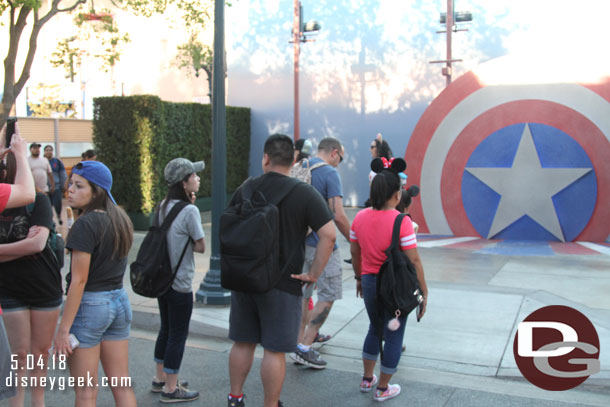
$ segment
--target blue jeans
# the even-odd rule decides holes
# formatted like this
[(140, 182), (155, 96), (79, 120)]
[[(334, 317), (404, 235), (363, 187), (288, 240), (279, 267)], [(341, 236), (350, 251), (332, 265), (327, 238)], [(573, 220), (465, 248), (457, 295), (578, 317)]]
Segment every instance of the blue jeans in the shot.
[(171, 286), (167, 292), (158, 298), (158, 302), (161, 321), (161, 325), (155, 346), (154, 355), (155, 362), (163, 364), (163, 372), (171, 374), (177, 374), (179, 370), (182, 360), (189, 329), (190, 320), (193, 308), (193, 292), (185, 293), (176, 292)]
[(386, 310), (384, 310), (382, 319), (378, 314), (376, 295), (376, 287), (377, 275), (367, 274), (362, 276), (362, 293), (365, 305), (370, 322), (368, 332), (364, 342), (362, 355), (363, 359), (372, 360), (376, 361), (380, 352), (379, 341), (379, 327), (383, 326), (384, 345), (383, 348), (383, 358), (381, 362), (381, 372), (387, 374), (395, 374), (401, 356), (404, 333), (406, 324), (407, 316), (402, 316), (399, 318), (400, 326), (396, 331), (389, 330), (387, 326), (388, 321), (395, 317)]
[(127, 340), (129, 337), (132, 318), (132, 312), (127, 294), (124, 288), (108, 291), (94, 292), (84, 291), (79, 308), (70, 330), (79, 340), (81, 348), (89, 348), (95, 346), (103, 341), (110, 340)]
[(49, 192), (49, 198), (53, 207), (54, 207), (57, 214), (58, 219), (61, 219), (62, 204), (62, 200), (63, 194), (61, 190), (61, 188), (50, 191)]

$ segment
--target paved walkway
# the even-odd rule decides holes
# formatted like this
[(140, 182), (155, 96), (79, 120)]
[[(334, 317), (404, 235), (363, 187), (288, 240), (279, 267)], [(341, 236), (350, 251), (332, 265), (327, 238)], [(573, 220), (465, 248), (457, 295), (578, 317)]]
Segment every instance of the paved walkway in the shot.
[[(413, 391), (410, 399), (400, 398), (400, 405), (419, 399), (414, 405), (506, 406), (519, 405), (545, 406), (576, 405), (610, 406), (610, 324), (610, 253), (604, 250), (609, 245), (555, 244), (524, 242), (504, 242), (436, 236), (419, 235), (420, 254), (422, 258), (430, 292), (427, 314), (419, 324), (410, 317), (405, 337), (406, 350), (400, 363), (396, 381), (407, 384)], [(600, 338), (601, 349), (600, 358), (602, 371), (574, 390), (562, 392), (550, 392), (539, 389), (525, 381), (517, 369), (512, 350), (516, 327), (530, 312), (547, 305), (567, 305), (585, 314), (594, 324)], [(349, 377), (350, 382), (357, 382), (361, 373), (361, 348), (368, 324), (362, 300), (355, 295), (355, 282), (351, 265), (344, 264), (344, 298), (336, 303), (322, 331), (334, 337), (319, 350), (328, 362), (327, 373), (291, 366), (288, 371), (287, 385), (304, 379), (308, 389), (316, 389), (337, 378)], [(191, 347), (211, 352), (225, 364), (222, 373), (226, 376), (227, 353), (231, 345), (227, 338), (229, 307), (196, 304), (191, 323)], [(131, 293), (127, 274), (124, 285), (128, 289), (134, 312), (134, 336), (153, 341), (158, 322), (156, 300), (147, 299)], [(210, 213), (203, 213), (208, 252), (196, 257), (197, 270), (192, 289), (197, 290), (209, 266), (210, 234)], [(131, 262), (145, 233), (138, 232), (130, 256)], [(349, 257), (349, 244), (340, 236), (340, 247), (344, 257)], [(259, 383), (254, 371), (248, 385)], [(220, 392), (224, 395), (227, 377), (223, 377)], [(291, 401), (290, 405), (324, 405)], [(348, 215), (352, 219), (358, 209), (347, 209)], [(288, 394), (301, 397), (297, 387)], [(327, 405), (352, 405), (346, 400), (345, 404), (341, 402)], [(251, 405), (261, 405), (258, 400)]]

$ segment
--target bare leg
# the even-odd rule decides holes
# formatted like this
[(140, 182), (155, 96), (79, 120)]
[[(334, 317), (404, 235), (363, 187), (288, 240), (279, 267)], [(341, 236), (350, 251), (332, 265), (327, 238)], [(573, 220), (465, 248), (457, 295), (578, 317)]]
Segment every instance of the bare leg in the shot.
[(135, 407), (137, 404), (134, 392), (131, 386), (131, 377), (129, 376), (128, 355), (128, 340), (122, 340), (118, 341), (103, 341), (101, 344), (101, 359), (102, 365), (112, 391), (116, 406), (121, 407)]
[(363, 359), (364, 373), (364, 377), (368, 377), (369, 378), (373, 377), (375, 367), (376, 363), (376, 360)]
[(387, 388), (390, 380), (392, 378), (392, 374), (380, 373), (379, 382), (377, 386), (377, 387), (382, 388)]
[(315, 305), (313, 310), (311, 313), (311, 319), (305, 330), (303, 341), (301, 342), (303, 345), (310, 346), (313, 342), (321, 327), (326, 320), (329, 314), (333, 304), (333, 302), (318, 301)]
[(310, 319), (311, 313), (309, 310), (309, 298), (303, 298), (302, 309), (302, 315), (300, 328), (299, 332), (298, 343), (303, 343), (306, 326)]
[(231, 350), (229, 359), (230, 387), (231, 394), (236, 395), (241, 395), (243, 392), (243, 386), (246, 380), (252, 365), (253, 361), (256, 344), (243, 342), (235, 342)]
[(156, 380), (162, 382), (166, 382), (166, 375), (164, 371), (163, 370), (163, 364), (161, 363), (156, 363)]
[[(60, 310), (56, 309), (51, 311), (31, 310), (30, 315), (31, 326), (30, 349), (37, 367), (39, 362), (43, 360), (45, 368), (47, 364), (48, 351), (51, 346)], [(31, 407), (45, 407), (45, 402), (44, 395), (45, 387), (39, 386), (31, 387)], [(47, 373), (46, 369), (37, 368), (29, 372), (31, 377), (37, 377), (37, 383), (40, 383), (40, 377), (46, 377)]]
[(100, 346), (99, 344), (91, 348), (75, 348), (72, 355), (67, 358), (71, 377), (74, 377), (75, 403), (75, 407), (95, 407), (98, 390), (98, 368), (100, 357)]
[[(27, 376), (29, 372), (25, 369), (27, 356), (30, 352), (30, 340), (31, 336), (30, 323), (30, 310), (24, 310), (20, 311), (4, 312), (3, 318), (12, 354), (16, 355), (18, 366), (18, 377)], [(9, 407), (24, 407), (25, 388), (19, 386), (15, 397), (9, 399)]]
[(273, 352), (265, 349), (261, 367), (261, 377), (264, 389), (264, 407), (277, 407), (281, 392), (285, 376), (286, 362), (284, 353)]
[(173, 392), (176, 388), (178, 379), (178, 376), (177, 372), (176, 374), (165, 373), (165, 384), (166, 388), (169, 393)]

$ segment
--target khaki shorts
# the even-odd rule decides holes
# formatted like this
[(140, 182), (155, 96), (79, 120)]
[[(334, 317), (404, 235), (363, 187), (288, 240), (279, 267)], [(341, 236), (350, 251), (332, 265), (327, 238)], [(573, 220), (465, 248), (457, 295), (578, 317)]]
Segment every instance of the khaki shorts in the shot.
[[(318, 291), (318, 301), (333, 302), (342, 298), (342, 261), (339, 249), (337, 248), (331, 254), (324, 270), (315, 284)], [(316, 250), (314, 247), (306, 246), (304, 266), (303, 273), (308, 273), (313, 262)], [(310, 298), (313, 294), (314, 285), (305, 285), (303, 289), (303, 294), (305, 298)]]

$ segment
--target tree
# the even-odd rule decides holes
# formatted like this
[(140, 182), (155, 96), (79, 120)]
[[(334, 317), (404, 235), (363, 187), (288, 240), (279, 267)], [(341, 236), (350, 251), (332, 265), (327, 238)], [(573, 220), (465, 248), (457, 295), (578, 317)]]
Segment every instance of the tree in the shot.
[[(52, 19), (62, 13), (80, 12), (81, 19), (94, 18), (100, 17), (101, 22), (108, 25), (112, 20), (104, 17), (104, 13), (96, 13), (92, 1), (89, 10), (86, 5), (87, 0), (17, 0), (0, 0), (0, 16), (8, 15), (9, 44), (7, 54), (4, 60), (4, 90), (0, 104), (0, 123), (5, 121), (17, 97), (21, 92), (29, 78), (37, 48), (38, 37), (43, 26)], [(186, 28), (189, 33), (206, 25), (210, 19), (210, 6), (214, 0), (110, 0), (113, 7), (132, 12), (137, 15), (149, 17), (155, 14), (165, 14), (169, 9), (173, 12), (171, 18), (173, 24), (180, 23), (180, 27)], [(74, 69), (74, 58), (80, 55), (80, 51), (71, 46), (69, 41), (59, 41), (59, 49), (54, 58), (55, 65)], [(32, 24), (27, 48), (25, 61), (18, 73), (16, 64), (21, 38), (28, 23)], [(104, 32), (110, 33), (110, 44), (115, 45), (120, 41), (126, 40), (111, 23)], [(103, 57), (110, 66), (115, 63), (119, 55), (115, 46), (111, 46)]]
[(41, 83), (35, 88), (30, 87), (30, 89), (36, 96), (37, 102), (28, 102), (28, 106), (34, 117), (62, 117), (71, 118), (75, 117), (76, 113), (74, 109), (75, 104), (75, 100), (62, 101), (60, 94), (60, 89), (58, 85), (46, 85)]
[(194, 69), (195, 73), (195, 77), (199, 77), (199, 70), (201, 69), (207, 74), (208, 90), (208, 96), (211, 101), (212, 89), (213, 55), (213, 50), (209, 45), (205, 45), (198, 40), (196, 33), (192, 33), (187, 43), (178, 46), (178, 52), (177, 66), (182, 69), (186, 70), (188, 77)]

